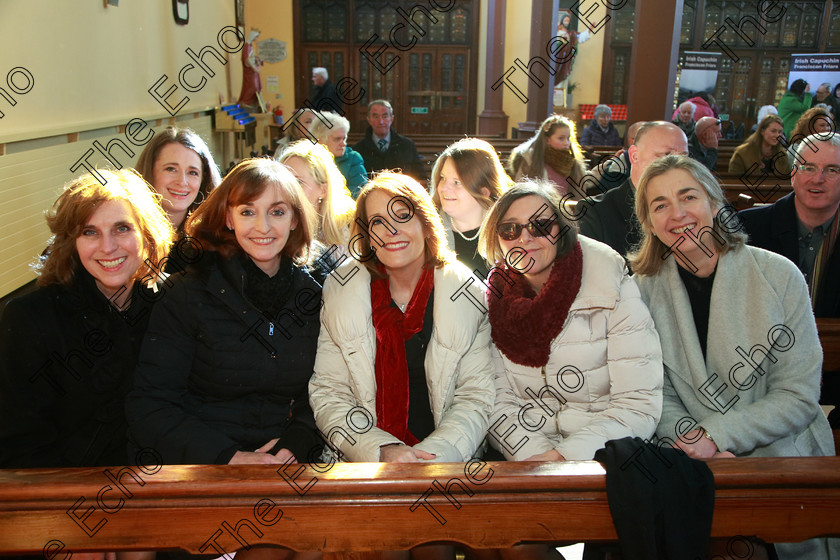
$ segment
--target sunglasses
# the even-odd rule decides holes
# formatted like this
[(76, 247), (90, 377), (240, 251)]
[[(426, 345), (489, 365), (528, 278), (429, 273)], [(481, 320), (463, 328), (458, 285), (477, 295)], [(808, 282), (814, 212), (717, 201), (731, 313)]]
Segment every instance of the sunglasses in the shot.
[(512, 241), (518, 239), (521, 235), (523, 229), (527, 229), (530, 235), (534, 237), (544, 237), (548, 235), (551, 228), (556, 222), (556, 217), (534, 220), (526, 224), (510, 223), (500, 223), (497, 227), (497, 232), (500, 238), (507, 241)]

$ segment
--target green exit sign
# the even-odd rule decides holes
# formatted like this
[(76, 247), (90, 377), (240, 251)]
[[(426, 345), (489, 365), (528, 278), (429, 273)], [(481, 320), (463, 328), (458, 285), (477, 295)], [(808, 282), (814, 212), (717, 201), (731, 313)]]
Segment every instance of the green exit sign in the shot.
[(428, 107), (411, 107), (411, 113), (414, 114), (428, 114)]
[(719, 117), (721, 121), (728, 121), (729, 119), (729, 115), (727, 114), (720, 114)]

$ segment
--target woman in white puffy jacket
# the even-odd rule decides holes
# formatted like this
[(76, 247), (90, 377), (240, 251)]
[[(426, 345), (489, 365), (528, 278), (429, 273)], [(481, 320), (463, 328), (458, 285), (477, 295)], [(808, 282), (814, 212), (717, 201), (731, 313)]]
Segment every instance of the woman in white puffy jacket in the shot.
[(487, 296), (494, 349), (496, 398), (488, 441), (509, 460), (541, 461), (591, 460), (607, 440), (631, 436), (650, 438), (661, 415), (663, 374), (661, 347), (651, 316), (634, 282), (629, 278), (623, 259), (606, 245), (579, 235), (562, 213), (560, 197), (554, 188), (528, 180), (517, 184), (497, 201), (482, 227), (479, 250), (497, 265), (491, 271)]
[(334, 453), (344, 460), (366, 462), (469, 461), (487, 434), (494, 395), (489, 326), (479, 283), (447, 248), (443, 225), (426, 190), (412, 178), (400, 174), (382, 173), (368, 183), (359, 195), (349, 249), (354, 258), (336, 269), (325, 282), (321, 329), (313, 377), (310, 382), (310, 400), (318, 426)]

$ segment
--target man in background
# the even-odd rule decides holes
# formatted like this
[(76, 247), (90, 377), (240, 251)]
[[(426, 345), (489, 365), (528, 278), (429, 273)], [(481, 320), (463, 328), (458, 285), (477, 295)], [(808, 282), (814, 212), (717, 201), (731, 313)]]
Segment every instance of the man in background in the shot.
[(655, 159), (669, 155), (688, 155), (687, 138), (683, 131), (675, 124), (663, 121), (654, 121), (643, 124), (636, 133), (634, 144), (627, 149), (632, 166), (629, 178), (619, 186), (601, 195), (587, 198), (577, 203), (578, 207), (580, 233), (607, 244), (623, 256), (641, 240), (641, 234), (635, 212), (635, 189), (643, 173)]
[(313, 92), (312, 105), (319, 111), (329, 111), (337, 113), (340, 115), (344, 114), (342, 101), (337, 95), (335, 87), (329, 79), (327, 68), (321, 67), (315, 67), (312, 71)]
[(714, 173), (717, 165), (719, 140), (722, 136), (721, 129), (721, 121), (713, 117), (703, 117), (697, 121), (694, 131), (689, 137), (688, 142), (689, 156), (702, 164)]
[(406, 174), (411, 176), (425, 186), (428, 177), (423, 159), (419, 154), (413, 141), (396, 133), (392, 126), (394, 119), (392, 105), (386, 100), (372, 100), (368, 106), (367, 120), (370, 125), (361, 141), (354, 145), (353, 149), (362, 155), (369, 176), (376, 172), (386, 169), (401, 169)]

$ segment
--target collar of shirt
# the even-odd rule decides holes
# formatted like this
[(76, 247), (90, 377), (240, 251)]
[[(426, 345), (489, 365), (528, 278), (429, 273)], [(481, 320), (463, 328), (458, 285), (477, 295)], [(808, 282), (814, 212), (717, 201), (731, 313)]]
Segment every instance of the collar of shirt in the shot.
[(808, 240), (814, 237), (821, 239), (830, 228), (834, 218), (833, 215), (828, 221), (814, 228), (812, 232), (806, 227), (797, 216), (797, 224), (798, 238), (801, 240)]
[(386, 142), (386, 146), (390, 146), (390, 132), (383, 138), (378, 137), (375, 133), (371, 132), (373, 143), (378, 146), (379, 141), (384, 139)]

